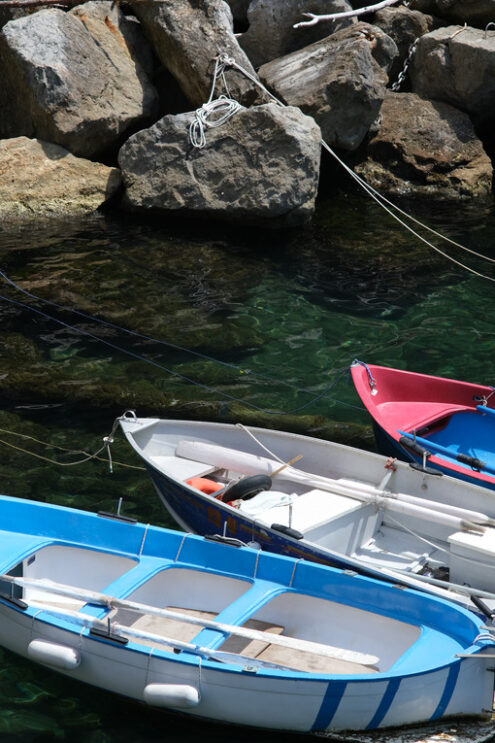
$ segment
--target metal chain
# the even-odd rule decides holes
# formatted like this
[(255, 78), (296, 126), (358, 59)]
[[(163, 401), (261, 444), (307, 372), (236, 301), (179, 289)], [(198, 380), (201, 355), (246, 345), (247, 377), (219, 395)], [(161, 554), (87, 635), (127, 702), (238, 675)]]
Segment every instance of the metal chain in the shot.
[(416, 47), (420, 37), (417, 37), (410, 47), (406, 58), (404, 62), (403, 68), (399, 74), (397, 80), (392, 84), (391, 89), (393, 92), (397, 92), (404, 81), (407, 74), (408, 68), (411, 62), (416, 49)]

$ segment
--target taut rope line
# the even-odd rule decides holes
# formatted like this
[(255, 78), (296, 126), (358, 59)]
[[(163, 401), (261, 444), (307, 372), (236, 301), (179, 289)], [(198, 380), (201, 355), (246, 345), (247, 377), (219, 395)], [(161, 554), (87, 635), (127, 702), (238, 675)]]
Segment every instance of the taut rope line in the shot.
[[(440, 233), (406, 212), (380, 193), (350, 168), (322, 138), (321, 143), (324, 148), (369, 195), (394, 219), (420, 241), (450, 261), (467, 271), (479, 277), (495, 282), (495, 278), (488, 276), (469, 267), (450, 256), (420, 234), (398, 216), (399, 214), (441, 239), (471, 254), (495, 264), (494, 259), (471, 249)], [(232, 67), (248, 78), (269, 96), (278, 105), (285, 107), (286, 105), (275, 96), (255, 77), (240, 65), (232, 58), (225, 54), (220, 54), (219, 58), (222, 70), (228, 66)]]

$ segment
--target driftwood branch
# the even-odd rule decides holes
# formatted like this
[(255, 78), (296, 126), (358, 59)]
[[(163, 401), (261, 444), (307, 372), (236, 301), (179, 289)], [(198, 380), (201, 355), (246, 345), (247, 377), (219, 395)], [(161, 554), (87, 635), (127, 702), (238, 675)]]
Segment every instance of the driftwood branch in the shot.
[(374, 12), (383, 8), (400, 2), (400, 0), (383, 0), (376, 4), (353, 10), (337, 13), (324, 15), (320, 15), (307, 12), (302, 14), (311, 20), (306, 21), (302, 21), (294, 25), (293, 28), (297, 28), (315, 25), (321, 21), (333, 20), (356, 16), (363, 15), (367, 13)]

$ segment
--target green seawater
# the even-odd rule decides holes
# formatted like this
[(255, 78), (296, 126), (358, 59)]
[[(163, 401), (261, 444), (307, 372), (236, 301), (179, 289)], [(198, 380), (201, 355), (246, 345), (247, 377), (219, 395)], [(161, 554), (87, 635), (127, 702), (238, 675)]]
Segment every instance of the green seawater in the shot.
[[(273, 232), (233, 227), (148, 221), (103, 216), (79, 222), (0, 230), (0, 269), (16, 286), (0, 276), (0, 469), (4, 494), (90, 510), (115, 510), (121, 497), (123, 512), (146, 522), (173, 526), (140, 464), (119, 435), (112, 447), (113, 473), (104, 448), (98, 460), (81, 461), (100, 448), (116, 417), (131, 408), (141, 415), (235, 421), (303, 432), (367, 448), (374, 446), (369, 419), (353, 389), (347, 371), (353, 359), (495, 385), (495, 266), (489, 261), (433, 239), (442, 250), (487, 278), (476, 275), (415, 239), (373, 203), (351, 188), (322, 198), (311, 227)], [(198, 722), (149, 709), (82, 685), (0, 650), (0, 742), (59, 741), (82, 743), (186, 742), (200, 737), (213, 741), (283, 741), (291, 738)], [(422, 204), (405, 205), (416, 217), (469, 248), (495, 260), (495, 211), (492, 205)]]

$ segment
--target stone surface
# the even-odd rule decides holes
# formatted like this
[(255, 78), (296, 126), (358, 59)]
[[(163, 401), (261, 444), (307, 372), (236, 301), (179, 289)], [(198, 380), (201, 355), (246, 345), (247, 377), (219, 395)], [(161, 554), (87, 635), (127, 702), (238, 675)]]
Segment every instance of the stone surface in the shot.
[(247, 22), (247, 13), (251, 0), (225, 0), (231, 9), (234, 21)]
[(381, 127), (369, 144), (369, 159), (356, 167), (356, 171), (371, 185), (382, 193), (403, 196), (434, 196), (438, 198), (460, 198), (487, 197), (491, 194), (492, 176), (491, 163), (474, 131), (471, 121), (466, 114), (445, 103), (424, 100), (412, 93), (396, 93), (388, 92), (381, 109)]
[(5, 76), (0, 96), (2, 115), (0, 119), (0, 136), (24, 135), (58, 143), (78, 155), (94, 156), (121, 143), (123, 136), (153, 120), (157, 102), (156, 94), (137, 53), (135, 23), (128, 22), (116, 5), (104, 1), (86, 3), (67, 13), (57, 9), (47, 9), (7, 23), (0, 33), (0, 64)]
[(398, 54), (390, 68), (389, 79), (394, 84), (403, 68), (411, 47), (417, 38), (433, 30), (439, 25), (439, 21), (431, 15), (427, 14), (401, 6), (384, 8), (374, 14), (373, 23), (384, 31), (397, 44)]
[(321, 128), (323, 139), (332, 147), (345, 150), (356, 150), (377, 118), (385, 94), (388, 77), (387, 72), (397, 52), (396, 44), (380, 28), (360, 22), (296, 52), (262, 66), (259, 71), (260, 77), (267, 87), (280, 99), (287, 104), (300, 107), (303, 112), (313, 117)]
[(115, 194), (121, 183), (120, 172), (116, 169), (76, 157), (60, 146), (38, 140), (19, 137), (0, 141), (0, 220), (12, 221), (50, 217), (68, 217), (84, 215), (94, 212)]
[(495, 22), (495, 15), (494, 0), (435, 0), (435, 13), (451, 22), (462, 24), (466, 23), (471, 26), (479, 27), (484, 29), (489, 22)]
[(410, 75), (414, 92), (425, 98), (443, 101), (469, 113), (476, 125), (493, 133), (495, 129), (495, 30), (486, 34), (478, 29), (459, 26), (451, 26), (438, 29), (424, 36), (419, 41), (410, 68)]
[[(210, 98), (215, 60), (220, 51), (233, 59), (244, 69), (256, 78), (256, 73), (233, 33), (233, 20), (230, 8), (223, 0), (164, 0), (158, 3), (151, 0), (135, 3), (134, 9), (161, 62), (175, 77), (189, 101), (195, 107), (200, 106)], [(226, 74), (230, 95), (245, 106), (261, 99), (260, 89), (239, 72), (229, 70)]]
[(252, 0), (247, 13), (249, 29), (239, 37), (239, 42), (248, 55), (255, 69), (268, 62), (302, 48), (356, 22), (355, 17), (333, 21), (321, 21), (315, 25), (295, 29), (293, 25), (305, 20), (304, 13), (327, 14), (352, 10), (352, 5), (346, 0), (293, 0), (289, 3), (285, 0)]
[(147, 210), (187, 215), (209, 216), (230, 221), (251, 223), (274, 222), (278, 224), (296, 224), (306, 222), (313, 213), (318, 184), (320, 157), (320, 130), (313, 120), (294, 108), (282, 108), (274, 104), (266, 104), (249, 109), (242, 109), (221, 126), (206, 131), (206, 146), (202, 149), (192, 148), (189, 137), (189, 127), (194, 117), (193, 113), (165, 117), (150, 128), (135, 134), (120, 149), (119, 160), (126, 189), (124, 204), (130, 210)]

